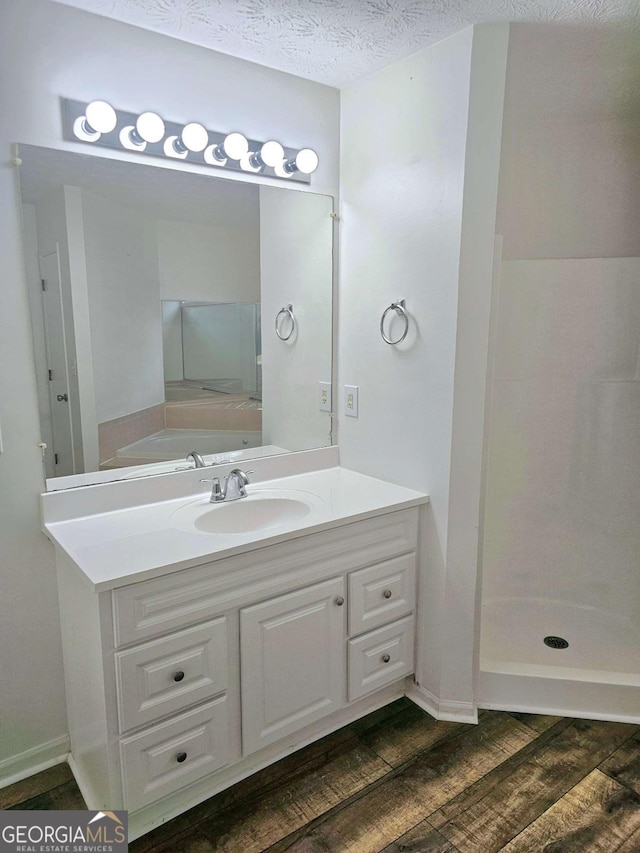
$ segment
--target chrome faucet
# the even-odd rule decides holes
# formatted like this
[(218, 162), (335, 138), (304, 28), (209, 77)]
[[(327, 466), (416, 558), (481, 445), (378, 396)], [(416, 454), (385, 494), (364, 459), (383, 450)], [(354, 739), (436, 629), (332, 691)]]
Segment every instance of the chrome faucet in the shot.
[(217, 477), (210, 479), (203, 479), (199, 482), (212, 482), (212, 490), (210, 500), (211, 503), (226, 502), (234, 501), (247, 496), (246, 487), (249, 483), (249, 479), (248, 474), (254, 473), (254, 471), (245, 472), (239, 469), (233, 469), (226, 478), (224, 484), (221, 488), (220, 479)]
[(194, 450), (188, 453), (186, 457), (187, 462), (191, 458), (193, 458), (195, 464), (195, 468), (204, 468), (205, 464), (204, 460), (201, 454)]

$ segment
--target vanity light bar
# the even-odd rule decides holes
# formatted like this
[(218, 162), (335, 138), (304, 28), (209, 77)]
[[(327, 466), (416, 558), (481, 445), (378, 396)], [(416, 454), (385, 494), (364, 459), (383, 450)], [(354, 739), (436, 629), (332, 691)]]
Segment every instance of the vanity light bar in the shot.
[(114, 109), (108, 102), (99, 100), (88, 103), (63, 99), (62, 104), (64, 138), (70, 141), (81, 141), (91, 144), (232, 170), (306, 183), (310, 183), (310, 174), (318, 167), (318, 155), (311, 149), (290, 149), (273, 140), (262, 142), (249, 139), (239, 132), (224, 134), (209, 130), (197, 122), (182, 124), (166, 121), (156, 113), (148, 111), (137, 114)]

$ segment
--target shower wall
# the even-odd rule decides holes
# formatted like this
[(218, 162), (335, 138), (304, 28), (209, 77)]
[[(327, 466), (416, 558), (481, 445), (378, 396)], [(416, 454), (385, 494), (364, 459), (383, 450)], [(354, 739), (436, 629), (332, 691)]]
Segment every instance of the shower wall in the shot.
[[(527, 646), (524, 662), (598, 669), (592, 649), (612, 642), (612, 669), (624, 646), (636, 643), (635, 672), (640, 672), (640, 357), (640, 105), (639, 41), (619, 31), (556, 26), (512, 25), (509, 51), (497, 223), (497, 233), (503, 235), (502, 261), (496, 269), (491, 369), (488, 386), (482, 573), (481, 668), (496, 659), (515, 664), (518, 644)], [(581, 659), (575, 642), (566, 656), (542, 646), (543, 625), (530, 614), (554, 612), (551, 634), (571, 630), (572, 637), (600, 631), (586, 646)], [(610, 638), (604, 626), (620, 627), (618, 640)], [(530, 637), (519, 637), (527, 624), (535, 625)]]
[(640, 258), (608, 258), (598, 259), (503, 261), (497, 324), (491, 427), (489, 431), (483, 591), (484, 598), (503, 596), (544, 598), (607, 610), (629, 619), (640, 615), (640, 381), (638, 359), (640, 336)]

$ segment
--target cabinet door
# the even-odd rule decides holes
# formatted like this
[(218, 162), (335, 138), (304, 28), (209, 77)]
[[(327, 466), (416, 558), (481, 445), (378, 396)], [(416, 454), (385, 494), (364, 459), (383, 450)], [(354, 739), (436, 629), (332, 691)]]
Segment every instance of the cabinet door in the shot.
[(249, 754), (335, 711), (344, 704), (346, 654), (345, 649), (345, 580), (337, 578), (240, 610), (243, 753)]

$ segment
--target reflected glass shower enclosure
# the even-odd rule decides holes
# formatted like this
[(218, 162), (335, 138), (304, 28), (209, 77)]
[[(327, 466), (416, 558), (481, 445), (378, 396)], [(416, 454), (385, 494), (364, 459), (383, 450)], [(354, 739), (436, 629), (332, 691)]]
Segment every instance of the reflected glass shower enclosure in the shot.
[(216, 303), (163, 301), (163, 325), (165, 383), (181, 383), (204, 392), (248, 395), (259, 399), (261, 395), (261, 356), (260, 305), (252, 303)]

